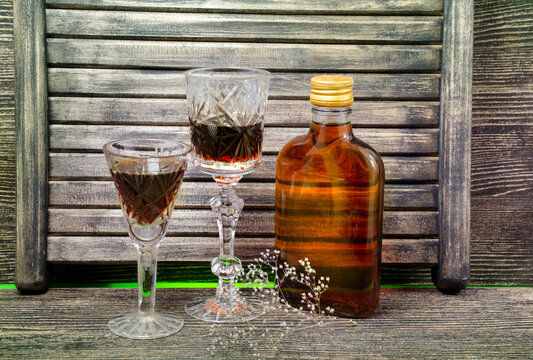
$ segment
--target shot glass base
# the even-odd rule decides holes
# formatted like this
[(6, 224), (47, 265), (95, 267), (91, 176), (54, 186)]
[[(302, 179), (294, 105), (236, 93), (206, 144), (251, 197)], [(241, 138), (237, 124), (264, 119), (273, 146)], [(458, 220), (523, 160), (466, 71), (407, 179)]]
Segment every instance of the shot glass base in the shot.
[(239, 294), (231, 297), (218, 297), (214, 296), (206, 297), (198, 297), (186, 303), (185, 309), (188, 314), (193, 317), (203, 321), (217, 323), (231, 323), (246, 322), (255, 319), (264, 314), (265, 310), (261, 301), (253, 296), (244, 296)]
[(119, 336), (132, 339), (153, 339), (165, 337), (178, 332), (183, 326), (183, 319), (176, 315), (168, 313), (160, 313), (156, 312), (150, 313), (144, 313), (136, 311), (118, 316), (109, 321), (108, 326), (110, 331)]

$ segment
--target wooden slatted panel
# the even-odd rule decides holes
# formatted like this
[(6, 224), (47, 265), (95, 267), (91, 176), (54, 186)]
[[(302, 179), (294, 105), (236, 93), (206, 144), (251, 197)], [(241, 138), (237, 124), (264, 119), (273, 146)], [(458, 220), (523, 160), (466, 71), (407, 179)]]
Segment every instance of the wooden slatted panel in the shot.
[[(126, 234), (126, 222), (121, 209), (75, 209), (49, 208), (49, 234), (82, 234), (87, 235), (110, 234)], [(438, 236), (438, 228), (437, 224), (438, 216), (437, 212), (431, 211), (385, 211), (384, 216), (384, 223), (383, 230), (384, 236)], [(211, 209), (181, 209), (174, 212), (169, 224), (169, 235), (180, 235), (201, 234), (214, 236), (218, 234), (218, 228)], [(270, 210), (256, 209), (248, 209), (242, 212), (238, 226), (239, 235), (274, 236), (274, 212)], [(309, 223), (310, 227), (320, 227), (324, 224)]]
[[(186, 99), (105, 98), (67, 97), (49, 97), (49, 114), (48, 119), (50, 123), (93, 124), (141, 125), (153, 123), (168, 125), (188, 125)], [(352, 106), (352, 123), (359, 127), (367, 126), (376, 127), (431, 127), (438, 126), (439, 103), (434, 101), (356, 101)], [(265, 126), (301, 126), (308, 127), (312, 119), (311, 107), (308, 100), (269, 100), (265, 117)]]
[[(442, 15), (442, 1), (401, 0), (386, 2), (365, 0), (353, 5), (347, 2), (307, 1), (296, 4), (274, 1), (267, 4), (240, 1), (195, 3), (159, 1), (155, 4), (141, 1), (101, 0), (48, 0), (47, 19), (50, 105), (49, 117), (50, 129), (49, 239), (48, 258), (52, 261), (110, 262), (135, 260), (135, 253), (125, 237), (125, 225), (100, 147), (107, 141), (130, 136), (176, 134), (176, 139), (188, 139), (183, 70), (193, 67), (216, 66), (251, 66), (273, 71), (266, 122), (263, 165), (245, 178), (238, 188), (247, 206), (239, 224), (236, 251), (243, 259), (250, 259), (266, 247), (272, 247), (275, 161), (278, 150), (293, 137), (306, 133), (311, 119), (308, 102), (309, 81), (312, 76), (326, 72), (344, 73), (355, 78), (354, 132), (384, 155), (387, 176), (383, 262), (436, 264), (438, 247), (437, 178), (438, 125)], [(187, 172), (167, 239), (162, 260), (206, 261), (217, 254), (217, 228), (206, 202), (216, 191), (214, 182), (191, 166)]]
[(208, 39), (231, 41), (240, 40), (266, 41), (329, 42), (344, 43), (348, 42), (367, 41), (381, 42), (386, 41), (436, 42), (441, 40), (442, 19), (438, 17), (380, 16), (316, 16), (248, 14), (209, 14), (150, 12), (131, 12), (47, 9), (47, 32), (49, 36), (85, 36), (103, 38), (153, 38), (197, 40)]
[(338, 13), (346, 15), (351, 15), (369, 12), (388, 13), (442, 13), (443, 7), (443, 0), (396, 0), (392, 1), (374, 0), (359, 0), (355, 2), (342, 0), (301, 0), (294, 2), (283, 0), (256, 1), (242, 0), (212, 0), (208, 1), (186, 0), (160, 0), (156, 1), (146, 0), (47, 0), (46, 4), (50, 7), (79, 8), (115, 9), (174, 11), (201, 12), (242, 12), (265, 13), (295, 13), (299, 14), (316, 13)]
[[(115, 186), (111, 181), (51, 181), (49, 185), (49, 205), (60, 207), (119, 207)], [(404, 208), (437, 208), (438, 190), (436, 185), (410, 185), (389, 184), (385, 185), (385, 208), (399, 209)], [(181, 187), (176, 206), (182, 208), (209, 208), (209, 199), (217, 193), (217, 186), (215, 182), (184, 182)], [(244, 199), (246, 207), (260, 207), (273, 208), (275, 200), (275, 183), (271, 182), (267, 183), (249, 182), (240, 184), (238, 189), (239, 196)]]
[[(85, 150), (100, 151), (103, 145), (107, 142), (122, 138), (154, 136), (174, 136), (180, 141), (189, 141), (189, 128), (184, 126), (177, 127), (157, 126), (126, 126), (104, 125), (50, 125), (50, 150)], [(438, 129), (411, 129), (397, 128), (373, 129), (361, 128), (357, 129), (358, 137), (381, 153), (394, 154), (406, 153), (421, 154), (438, 153)], [(264, 129), (263, 152), (270, 153), (279, 151), (283, 145), (295, 137), (306, 134), (308, 129), (268, 127)]]
[[(131, 240), (124, 236), (101, 236), (97, 237), (85, 236), (49, 236), (48, 241), (48, 260), (54, 262), (88, 262), (99, 263), (134, 262), (136, 258), (136, 250), (131, 244)], [(184, 261), (209, 262), (219, 254), (218, 249), (219, 237), (185, 237), (167, 236), (161, 246), (158, 257), (160, 261)], [(384, 238), (383, 243), (382, 261), (386, 263), (420, 263), (437, 264), (438, 239), (402, 239)], [(249, 261), (254, 259), (261, 252), (268, 248), (272, 249), (274, 245), (273, 238), (262, 239), (254, 238), (244, 238), (238, 237), (235, 242), (235, 252), (242, 260)]]
[[(90, 96), (103, 95), (117, 97), (185, 97), (185, 80), (183, 72), (175, 70), (142, 70), (108, 69), (62, 68), (49, 68), (48, 75), (49, 92), (53, 95), (60, 94), (72, 94)], [(343, 75), (351, 76), (354, 81), (354, 95), (356, 99), (375, 98), (400, 99), (420, 99), (435, 100), (439, 98), (440, 74), (401, 74), (379, 73), (343, 73)], [(310, 90), (310, 78), (321, 73), (289, 73), (276, 73), (272, 78), (269, 93), (270, 98), (277, 99), (308, 99)]]

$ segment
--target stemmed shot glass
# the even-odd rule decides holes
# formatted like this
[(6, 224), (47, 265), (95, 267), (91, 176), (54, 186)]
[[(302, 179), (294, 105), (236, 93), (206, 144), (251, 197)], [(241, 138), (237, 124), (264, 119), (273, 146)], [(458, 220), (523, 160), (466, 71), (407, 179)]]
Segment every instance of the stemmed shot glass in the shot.
[(264, 313), (264, 308), (259, 300), (251, 296), (243, 296), (235, 286), (233, 279), (242, 272), (242, 263), (234, 254), (234, 243), (236, 227), (244, 202), (237, 194), (235, 188), (242, 176), (251, 172), (259, 165), (262, 149), (264, 122), (264, 114), (266, 107), (270, 75), (268, 71), (246, 68), (206, 68), (190, 70), (185, 73), (187, 84), (187, 99), (191, 141), (194, 150), (193, 157), (194, 164), (199, 170), (212, 176), (218, 185), (219, 195), (211, 199), (210, 204), (218, 224), (220, 243), (220, 254), (211, 261), (211, 270), (219, 279), (216, 293), (212, 296), (197, 298), (185, 304), (186, 312), (193, 317), (210, 322), (244, 322), (256, 318)]
[(128, 233), (137, 250), (138, 256), (138, 309), (112, 319), (108, 324), (109, 329), (119, 336), (135, 339), (153, 339), (167, 336), (177, 332), (183, 327), (183, 321), (178, 315), (155, 312), (157, 256), (159, 246), (168, 229), (168, 224), (187, 165), (191, 149), (189, 145), (168, 139), (126, 139), (105, 144), (103, 150), (115, 184), (122, 209), (127, 222)]

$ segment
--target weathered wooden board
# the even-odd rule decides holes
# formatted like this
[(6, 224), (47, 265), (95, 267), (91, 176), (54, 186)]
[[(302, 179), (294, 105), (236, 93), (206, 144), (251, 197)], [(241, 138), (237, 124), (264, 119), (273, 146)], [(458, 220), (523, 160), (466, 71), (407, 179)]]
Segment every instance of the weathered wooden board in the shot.
[(471, 216), (472, 221), (471, 230), (473, 235), (471, 247), (471, 255), (470, 259), (475, 281), (479, 283), (492, 283), (504, 286), (526, 286), (533, 287), (533, 241), (531, 227), (532, 227), (533, 211), (531, 207), (531, 195), (521, 195), (522, 200), (516, 200), (517, 204), (521, 204), (521, 208), (515, 204), (515, 208), (504, 206), (499, 210), (488, 210), (482, 207), (476, 207), (474, 201), (472, 205), (473, 210)]
[(530, 0), (485, 0), (475, 1), (473, 90), (472, 137), (471, 262), (471, 284), (496, 284), (502, 286), (533, 286), (533, 150), (533, 64), (533, 29), (530, 25), (533, 14), (533, 8)]
[(48, 279), (46, 263), (47, 212), (48, 152), (47, 94), (47, 75), (45, 45), (45, 17), (44, 2), (16, 1), (13, 8), (15, 41), (14, 45), (16, 79), (15, 83), (16, 153), (16, 260), (15, 282), (19, 290), (25, 292), (39, 292), (46, 291), (48, 287)]
[[(182, 71), (172, 70), (148, 70), (69, 68), (48, 68), (48, 81), (49, 91), (52, 95), (61, 94), (71, 94), (93, 96), (103, 95), (117, 97), (121, 96), (154, 97), (185, 97), (185, 79)], [(439, 95), (440, 74), (405, 74), (357, 73), (355, 74), (344, 74), (354, 79), (354, 95), (356, 99), (378, 98), (395, 99), (424, 99), (433, 100), (438, 99)], [(310, 91), (310, 79), (319, 73), (277, 73), (272, 76), (269, 92), (270, 97), (274, 99), (308, 99)]]
[[(15, 154), (14, 149), (15, 145), (14, 96), (10, 95), (0, 95), (0, 283), (12, 282), (14, 277), (15, 263), (15, 227), (16, 222), (15, 211)], [(11, 71), (13, 70), (13, 54), (11, 50), (11, 59), (10, 63)], [(2, 93), (4, 83), (0, 80), (0, 93)]]
[[(73, 209), (49, 208), (48, 213), (49, 218), (48, 227), (49, 234), (82, 234), (86, 235), (101, 234), (126, 234), (126, 222), (121, 209)], [(438, 228), (437, 223), (438, 215), (437, 211), (385, 211), (382, 230), (385, 235), (433, 236), (438, 235)], [(174, 212), (169, 224), (169, 235), (205, 234), (218, 235), (218, 228), (211, 209), (179, 209)], [(263, 236), (272, 236), (274, 232), (274, 212), (270, 210), (248, 209), (241, 214), (238, 226), (238, 233), (242, 236), (252, 235)], [(321, 224), (310, 224), (310, 226), (324, 226)]]
[[(13, 43), (12, 34), (8, 34), (5, 30), (6, 27), (3, 23), (4, 27), (0, 27), (0, 64), (4, 65), (0, 69), (0, 81), (2, 86), (0, 88), (0, 95), (7, 95), (7, 86), (10, 85), (13, 87), (13, 80), (14, 76), (13, 71)], [(0, 20), (3, 14), (0, 8)]]
[[(81, 97), (49, 97), (49, 123), (128, 125), (164, 124), (169, 125), (188, 125), (186, 99), (107, 98)], [(351, 118), (353, 126), (388, 127), (438, 127), (439, 109), (439, 103), (430, 101), (356, 101), (352, 106)], [(308, 100), (269, 100), (265, 116), (265, 126), (310, 126), (312, 119), (311, 105)]]
[[(55, 262), (107, 263), (122, 262), (135, 262), (137, 257), (136, 250), (128, 237), (111, 236), (103, 236), (99, 237), (89, 236), (78, 237), (74, 236), (49, 236), (48, 241), (48, 261)], [(169, 236), (164, 239), (159, 251), (159, 261), (210, 262), (213, 258), (219, 255), (219, 237), (181, 237)], [(438, 239), (397, 239), (383, 238), (382, 263), (411, 264), (436, 264), (438, 259)], [(266, 249), (274, 249), (274, 238), (236, 238), (235, 243), (235, 253), (242, 261), (251, 261)]]
[(10, 0), (0, 0), (0, 61), (1, 65), (0, 74), (0, 210), (0, 282), (4, 283), (13, 281), (15, 269), (15, 230), (16, 226), (15, 205), (15, 119), (14, 90), (13, 16), (12, 9), (14, 3)]
[[(103, 154), (91, 153), (55, 153), (51, 152), (49, 161), (50, 171), (50, 179), (57, 180), (104, 179), (112, 179)], [(438, 157), (420, 156), (421, 157), (384, 156), (383, 159), (386, 171), (386, 181), (418, 181), (429, 182), (437, 180)], [(245, 176), (240, 182), (244, 183), (249, 180), (268, 180), (272, 181), (275, 179), (276, 159), (277, 155), (263, 155), (261, 165), (251, 173)], [(185, 179), (195, 179), (199, 178), (208, 179), (212, 177), (199, 171), (193, 166), (189, 166), (185, 175)]]
[(245, 40), (264, 41), (332, 42), (340, 43), (368, 41), (425, 42), (437, 42), (441, 40), (442, 18), (434, 16), (427, 17), (421, 16), (412, 17), (404, 16), (330, 16), (326, 15), (318, 16), (309, 15), (304, 17), (291, 15), (243, 14), (184, 13), (150, 12), (135, 11), (131, 12), (49, 9), (46, 12), (46, 29), (48, 36), (85, 36), (103, 38), (154, 38), (196, 40), (241, 41)]
[(466, 287), (470, 279), (470, 187), (471, 141), (472, 56), (473, 46), (473, 0), (456, 1), (452, 0), (444, 0), (445, 26), (443, 34), (443, 59), (441, 89), (441, 105), (439, 151), (439, 226), (440, 232), (439, 265), (435, 272), (434, 282), (440, 290), (458, 290)]
[(400, 45), (339, 45), (309, 44), (281, 44), (190, 42), (74, 39), (64, 39), (47, 39), (49, 65), (64, 65), (169, 68), (181, 69), (195, 67), (203, 67), (236, 65), (263, 68), (274, 71), (279, 70), (337, 71), (419, 70), (434, 71), (440, 69), (440, 46)]
[[(49, 131), (50, 150), (95, 150), (100, 151), (103, 145), (110, 141), (123, 138), (135, 138), (153, 136), (174, 136), (179, 140), (189, 142), (189, 126), (174, 127), (162, 126), (126, 126), (104, 125), (51, 125)], [(377, 129), (359, 128), (357, 132), (358, 137), (373, 147), (381, 154), (403, 154), (407, 153), (420, 154), (433, 154), (438, 152), (438, 129)], [(306, 134), (308, 129), (280, 128), (269, 127), (264, 129), (263, 152), (268, 153), (277, 152), (287, 143), (295, 137)]]
[(177, 2), (173, 0), (160, 0), (156, 1), (144, 0), (46, 0), (47, 7), (70, 8), (91, 8), (120, 10), (118, 9), (166, 11), (203, 12), (214, 12), (273, 13), (277, 14), (282, 13), (312, 14), (317, 13), (333, 13), (347, 15), (355, 15), (363, 13), (408, 13), (413, 12), (418, 14), (423, 13), (441, 14), (443, 7), (442, 0), (390, 0), (385, 2), (381, 0), (359, 0), (355, 3), (340, 0), (301, 0), (297, 2), (288, 2), (284, 0), (272, 0), (267, 2), (243, 0), (213, 0), (200, 2), (195, 0), (184, 0)]
[[(213, 293), (214, 289), (171, 289), (159, 288), (157, 292), (157, 310), (174, 312), (184, 318), (185, 326), (177, 335), (151, 341), (133, 341), (117, 337), (108, 331), (107, 322), (115, 316), (133, 310), (136, 300), (137, 289), (53, 289), (41, 296), (20, 297), (14, 290), (3, 290), (0, 299), (0, 316), (3, 320), (3, 354), (8, 358), (47, 358), (76, 359), (99, 357), (103, 359), (138, 359), (140, 354), (159, 359), (260, 359), (300, 359), (304, 360), (329, 359), (334, 360), (360, 358), (398, 359), (441, 358), (524, 359), (530, 358), (533, 351), (532, 331), (533, 325), (533, 291), (529, 289), (469, 289), (456, 296), (446, 296), (433, 289), (381, 289), (380, 306), (374, 315), (366, 319), (358, 319), (355, 327), (345, 319), (337, 323), (298, 329), (313, 323), (308, 321), (298, 326), (300, 318), (290, 313), (272, 313), (250, 323), (217, 325), (214, 330), (212, 324), (190, 318), (184, 311), (185, 301), (195, 297)], [(247, 335), (238, 337), (230, 346), (225, 347), (216, 342), (231, 334), (237, 334), (242, 330)], [(288, 329), (293, 329), (282, 337), (282, 333)], [(254, 326), (256, 331), (250, 331), (250, 326)], [(266, 329), (271, 331), (263, 337)]]
[[(472, 164), (472, 173), (476, 175), (472, 180), (472, 193), (478, 195), (500, 197), (507, 194), (511, 195), (517, 192), (529, 197), (530, 201), (533, 201), (533, 167), (533, 125), (500, 126), (492, 125), (477, 126), (472, 129), (472, 137), (478, 141), (472, 146), (472, 155), (477, 161)], [(530, 205), (529, 210), (533, 210)]]
[(430, 45), (337, 45), (315, 44), (284, 44), (193, 42), (82, 39), (48, 39), (47, 44), (48, 63), (53, 66), (95, 66), (185, 69), (195, 67), (234, 66), (243, 66), (259, 68), (275, 71), (303, 70), (328, 72), (335, 71), (383, 71), (387, 70), (398, 71), (436, 71), (440, 69), (440, 46)]
[[(119, 206), (115, 186), (111, 181), (50, 181), (49, 186), (49, 205), (59, 207), (92, 207), (97, 206), (108, 207)], [(384, 204), (387, 209), (437, 208), (438, 192), (438, 185), (408, 185), (386, 184)], [(209, 199), (218, 193), (217, 184), (213, 181), (206, 182), (184, 182), (181, 187), (176, 204), (178, 208), (209, 208)], [(238, 185), (238, 195), (243, 198), (247, 207), (273, 208), (275, 200), (275, 183), (253, 182), (246, 182)]]

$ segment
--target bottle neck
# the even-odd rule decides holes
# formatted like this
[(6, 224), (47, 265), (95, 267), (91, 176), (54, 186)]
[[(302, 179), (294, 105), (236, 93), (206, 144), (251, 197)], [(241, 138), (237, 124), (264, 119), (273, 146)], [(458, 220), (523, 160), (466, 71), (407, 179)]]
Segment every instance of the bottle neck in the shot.
[(342, 125), (350, 122), (348, 116), (351, 112), (351, 106), (343, 107), (325, 107), (313, 105), (312, 107), (313, 119), (313, 123), (324, 125)]
[(349, 106), (345, 107), (324, 107), (313, 105), (312, 108), (313, 118), (311, 126), (311, 132), (319, 135), (318, 141), (323, 142), (329, 142), (342, 137), (349, 139), (351, 139), (353, 136), (349, 114), (351, 113), (351, 109)]

